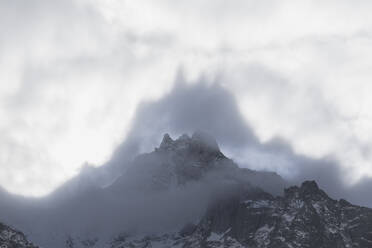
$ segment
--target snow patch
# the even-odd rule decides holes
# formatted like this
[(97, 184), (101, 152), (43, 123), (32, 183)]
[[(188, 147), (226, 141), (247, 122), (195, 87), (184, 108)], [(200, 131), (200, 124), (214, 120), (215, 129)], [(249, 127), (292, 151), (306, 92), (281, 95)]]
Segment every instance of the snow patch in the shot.
[(211, 232), (210, 236), (207, 238), (207, 241), (219, 241), (222, 237), (223, 235), (218, 234), (214, 232)]

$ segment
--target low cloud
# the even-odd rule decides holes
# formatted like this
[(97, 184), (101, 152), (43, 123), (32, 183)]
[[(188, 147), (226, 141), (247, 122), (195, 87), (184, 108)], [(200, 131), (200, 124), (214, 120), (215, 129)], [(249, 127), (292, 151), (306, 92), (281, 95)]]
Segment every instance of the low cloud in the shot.
[[(279, 138), (264, 142), (259, 141), (252, 129), (242, 116), (235, 98), (230, 92), (217, 83), (207, 83), (202, 79), (192, 84), (186, 84), (180, 76), (172, 90), (157, 101), (148, 101), (141, 104), (137, 111), (126, 139), (116, 150), (110, 160), (102, 166), (97, 168), (86, 165), (78, 176), (69, 181), (48, 197), (34, 200), (1, 197), (5, 200), (1, 207), (2, 220), (13, 224), (31, 235), (33, 239), (44, 245), (55, 246), (56, 242), (61, 244), (67, 239), (69, 234), (78, 235), (83, 239), (90, 238), (98, 233), (103, 240), (110, 239), (113, 231), (133, 232), (140, 231), (149, 233), (178, 228), (191, 221), (195, 221), (202, 216), (210, 201), (219, 196), (216, 192), (225, 192), (227, 185), (216, 175), (201, 181), (167, 191), (147, 194), (130, 188), (119, 187), (119, 191), (109, 187), (102, 188), (105, 184), (109, 184), (120, 175), (125, 174), (137, 154), (151, 151), (158, 146), (164, 133), (169, 133), (174, 137), (197, 130), (205, 130), (216, 138), (222, 151), (237, 162), (239, 166), (253, 169), (275, 171), (281, 175), (291, 184), (298, 184), (305, 180), (315, 180), (331, 197), (348, 199), (351, 203), (372, 206), (369, 189), (372, 185), (372, 179), (366, 178), (350, 186), (345, 180), (344, 174), (349, 172), (333, 159), (328, 158), (316, 159), (295, 153), (289, 142)], [(50, 240), (51, 235), (56, 235), (54, 240)], [(130, 180), (136, 181), (139, 179), (134, 177)], [(50, 234), (44, 230), (52, 230)]]
[(355, 183), (347, 182), (347, 175), (350, 169), (344, 167), (332, 157), (327, 157), (316, 159), (296, 153), (290, 142), (278, 137), (262, 143), (257, 137), (247, 121), (243, 118), (235, 98), (230, 92), (218, 84), (199, 82), (192, 84), (186, 84), (179, 78), (173, 89), (166, 95), (157, 101), (143, 102), (138, 109), (127, 139), (116, 151), (112, 159), (105, 167), (115, 166), (116, 173), (125, 171), (127, 162), (121, 163), (135, 154), (153, 150), (159, 143), (164, 133), (170, 133), (174, 138), (184, 133), (190, 134), (196, 130), (205, 130), (216, 138), (223, 152), (237, 162), (239, 166), (259, 170), (275, 171), (291, 183), (298, 184), (305, 180), (316, 180), (323, 189), (333, 197), (338, 198), (344, 198), (356, 204), (372, 206), (372, 202), (369, 200), (368, 189), (372, 183), (372, 179), (366, 177)]

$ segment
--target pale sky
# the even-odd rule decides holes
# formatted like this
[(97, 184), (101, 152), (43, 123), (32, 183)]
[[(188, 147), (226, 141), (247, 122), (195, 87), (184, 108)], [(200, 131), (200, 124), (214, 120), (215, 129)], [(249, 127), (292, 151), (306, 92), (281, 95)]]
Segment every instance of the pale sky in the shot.
[[(182, 71), (187, 81), (191, 83), (201, 78), (206, 82), (219, 84), (235, 96), (241, 112), (262, 143), (279, 136), (287, 140), (296, 152), (314, 158), (331, 157), (345, 169), (345, 180), (352, 184), (363, 176), (372, 177), (372, 96), (372, 26), (372, 1), (324, 0), (320, 1), (270, 0), (196, 0), (181, 1), (163, 0), (155, 1), (133, 0), (0, 0), (0, 116), (0, 185), (11, 192), (24, 195), (45, 195), (76, 174), (85, 162), (98, 166), (108, 160), (115, 147), (124, 140), (138, 104), (145, 100), (159, 99), (171, 90), (178, 72)], [(245, 154), (236, 159), (244, 162)], [(285, 168), (275, 168), (279, 172), (285, 172)]]

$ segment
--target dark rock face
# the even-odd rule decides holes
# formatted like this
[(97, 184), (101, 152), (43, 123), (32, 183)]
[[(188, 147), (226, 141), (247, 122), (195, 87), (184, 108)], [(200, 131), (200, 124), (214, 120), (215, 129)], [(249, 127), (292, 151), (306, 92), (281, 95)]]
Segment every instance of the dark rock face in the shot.
[(240, 193), (218, 201), (213, 204), (204, 217), (196, 227), (187, 227), (192, 233), (183, 231), (179, 233), (167, 234), (160, 236), (149, 236), (145, 238), (133, 240), (128, 239), (117, 247), (141, 247), (132, 244), (137, 244), (160, 245), (160, 247), (234, 247), (263, 248), (298, 248), (302, 247), (313, 248), (367, 248), (372, 247), (372, 209), (352, 205), (344, 200), (337, 201), (330, 198), (320, 189), (314, 181), (306, 181), (299, 187), (295, 186), (286, 189), (284, 197), (274, 197), (260, 190)]
[(224, 230), (230, 229), (229, 234), (234, 238), (247, 247), (304, 247), (315, 248), (361, 247), (372, 247), (372, 210), (352, 205), (343, 201), (336, 201), (328, 197), (326, 193), (319, 189), (315, 181), (308, 181), (303, 183), (301, 187), (293, 187), (286, 189), (284, 197), (274, 198), (266, 194), (261, 194), (254, 199), (249, 197), (230, 201), (226, 204), (217, 208), (213, 207), (203, 221), (203, 226), (210, 232), (220, 233)]
[(315, 182), (303, 182), (302, 187), (293, 187), (286, 189), (284, 197), (275, 198), (263, 193), (253, 200), (249, 197), (241, 199), (236, 198), (223, 205), (211, 209), (202, 223), (206, 231), (220, 233), (224, 230), (228, 230), (230, 235), (244, 245), (248, 247), (307, 247), (311, 248), (328, 247), (372, 247), (372, 210), (352, 205), (343, 201), (336, 201), (328, 197), (325, 192), (319, 189)]
[(0, 224), (0, 247), (3, 248), (37, 248), (37, 246), (35, 246), (27, 240), (24, 234), (9, 227), (1, 223)]

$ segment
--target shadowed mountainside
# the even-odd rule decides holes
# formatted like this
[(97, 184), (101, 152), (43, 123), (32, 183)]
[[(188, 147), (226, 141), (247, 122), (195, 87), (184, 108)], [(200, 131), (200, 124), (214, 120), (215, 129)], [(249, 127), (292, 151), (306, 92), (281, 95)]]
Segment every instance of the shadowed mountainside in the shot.
[[(215, 139), (207, 133), (196, 132), (191, 137), (185, 134), (174, 140), (166, 133), (161, 143), (153, 152), (139, 155), (133, 161), (123, 175), (119, 176), (112, 184), (102, 188), (92, 187), (72, 195), (59, 203), (48, 205), (48, 201), (17, 199), (18, 209), (11, 209), (11, 204), (1, 206), (1, 219), (19, 228), (26, 233), (32, 241), (44, 247), (69, 248), (184, 247), (203, 247), (292, 248), (296, 247), (323, 248), (343, 248), (347, 247), (366, 248), (372, 243), (372, 210), (354, 205), (344, 200), (333, 200), (312, 181), (306, 181), (299, 187), (295, 186), (282, 190), (288, 185), (279, 175), (269, 172), (260, 172), (242, 168), (222, 153)], [(25, 240), (23, 234), (19, 234), (17, 240)], [(5, 246), (10, 248), (23, 246)]]
[(294, 186), (286, 189), (284, 196), (275, 197), (262, 191), (238, 191), (231, 195), (212, 204), (203, 218), (197, 225), (190, 224), (179, 232), (140, 237), (125, 235), (119, 236), (113, 243), (112, 248), (141, 247), (162, 247), (166, 248), (177, 247), (189, 248), (196, 247), (220, 248), (225, 247), (244, 248), (298, 248), (302, 247), (315, 248), (367, 248), (372, 246), (372, 209), (356, 206), (342, 199), (338, 201), (331, 199), (325, 192), (320, 189), (314, 181), (306, 181), (300, 187)]

